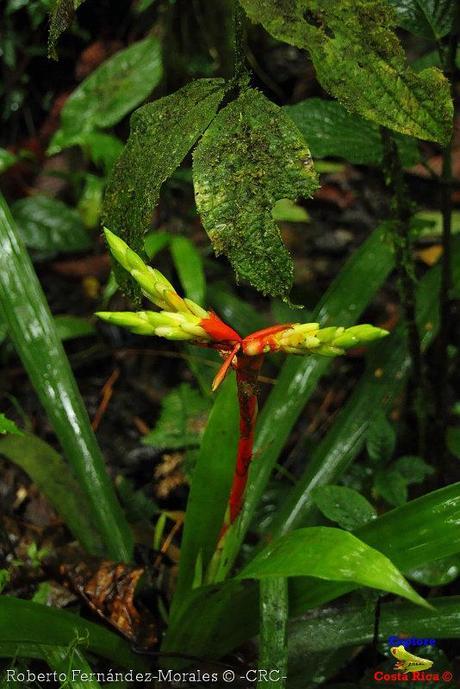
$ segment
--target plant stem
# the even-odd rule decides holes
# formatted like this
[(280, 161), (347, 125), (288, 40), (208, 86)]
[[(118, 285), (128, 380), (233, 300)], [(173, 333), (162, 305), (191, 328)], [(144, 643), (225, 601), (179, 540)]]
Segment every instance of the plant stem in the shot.
[[(435, 394), (437, 410), (437, 451), (444, 455), (446, 451), (444, 437), (449, 415), (448, 394), (448, 375), (449, 365), (448, 350), (450, 331), (450, 301), (449, 294), (452, 282), (452, 264), (451, 247), (452, 225), (452, 188), (453, 184), (452, 169), (452, 153), (453, 133), (448, 145), (444, 148), (441, 178), (441, 196), (440, 200), (442, 219), (442, 239), (443, 255), (441, 267), (441, 282), (439, 298), (439, 313), (440, 321), (438, 341), (436, 356), (437, 372), (437, 383), (435, 387)], [(454, 95), (453, 82), (458, 41), (458, 35), (455, 31), (451, 35), (445, 55), (441, 54), (441, 60), (444, 65), (444, 73), (451, 82), (452, 96)]]
[(412, 213), (412, 204), (410, 200), (397, 145), (389, 130), (381, 126), (381, 135), (384, 154), (383, 159), (383, 167), (387, 183), (393, 194), (392, 203), (392, 222), (394, 249), (400, 299), (407, 328), (409, 353), (411, 358), (413, 377), (415, 384), (415, 411), (417, 419), (418, 452), (423, 456), (426, 448), (426, 383), (420, 336), (416, 321), (415, 278), (411, 247), (410, 224)]

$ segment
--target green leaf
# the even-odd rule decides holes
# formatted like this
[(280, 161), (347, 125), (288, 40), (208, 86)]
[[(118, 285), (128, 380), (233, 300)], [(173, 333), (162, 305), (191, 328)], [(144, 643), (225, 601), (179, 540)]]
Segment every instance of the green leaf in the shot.
[[(379, 127), (375, 124), (348, 111), (338, 102), (316, 98), (311, 98), (292, 106), (285, 106), (284, 110), (295, 123), (308, 142), (313, 158), (336, 157), (343, 158), (354, 164), (373, 165), (382, 165), (383, 151)], [(420, 160), (420, 154), (414, 140), (404, 136), (395, 136), (403, 166), (413, 166)]]
[(77, 143), (87, 150), (91, 159), (95, 164), (103, 167), (105, 172), (108, 174), (112, 168), (115, 162), (123, 150), (123, 143), (118, 137), (99, 131), (91, 131), (82, 133)]
[(421, 458), (421, 457), (408, 455), (399, 458), (394, 464), (394, 466), (404, 478), (409, 485), (422, 483), (426, 477), (432, 475), (435, 471), (433, 467), (427, 463)]
[(31, 479), (54, 507), (75, 537), (89, 553), (97, 555), (103, 553), (103, 547), (90, 517), (90, 508), (87, 500), (73, 474), (58, 453), (48, 444), (30, 433), (23, 433), (20, 437), (14, 436), (0, 437), (0, 453), (26, 472)]
[(61, 113), (61, 127), (54, 135), (49, 148), (49, 154), (56, 153), (65, 148), (85, 141), (85, 133), (113, 126), (143, 101), (161, 80), (162, 76), (161, 46), (157, 38), (151, 36), (118, 52), (107, 60), (86, 78), (68, 98)]
[(84, 177), (84, 187), (78, 202), (77, 209), (80, 217), (86, 229), (95, 229), (99, 224), (102, 202), (102, 198), (105, 180), (101, 177), (88, 173)]
[(143, 443), (162, 449), (180, 449), (198, 447), (205, 427), (210, 405), (208, 399), (203, 397), (200, 392), (193, 388), (188, 383), (183, 383), (163, 398), (160, 417), (154, 429), (143, 438)]
[(427, 39), (436, 41), (448, 34), (452, 30), (455, 12), (455, 0), (388, 0), (392, 4), (396, 13), (398, 24), (405, 29), (416, 35)]
[(25, 248), (19, 237), (7, 204), (0, 193), (0, 243), (2, 247), (0, 254), (0, 319), (6, 322), (10, 336), (60, 442), (65, 455), (71, 465), (91, 507), (91, 516), (110, 556), (117, 560), (129, 560), (131, 556), (132, 538), (129, 527), (117, 500), (106, 470), (104, 462), (73, 374), (59, 338), (43, 292)]
[(407, 482), (400, 472), (393, 468), (390, 468), (377, 472), (374, 479), (374, 490), (388, 503), (393, 506), (400, 506), (407, 502), (408, 493), (407, 486)]
[(51, 11), (49, 32), (48, 37), (48, 54), (50, 58), (57, 59), (56, 45), (58, 40), (62, 33), (66, 31), (71, 25), (75, 15), (75, 11), (85, 0), (55, 0), (54, 4)]
[(383, 463), (391, 459), (393, 454), (396, 442), (396, 435), (393, 427), (389, 422), (384, 412), (378, 412), (371, 421), (366, 439), (366, 446), (369, 457), (373, 463)]
[(453, 108), (448, 80), (434, 67), (416, 74), (407, 64), (404, 52), (394, 31), (395, 18), (392, 9), (382, 0), (346, 0), (339, 2), (332, 0), (271, 0), (239, 0), (251, 19), (262, 24), (276, 38), (309, 51), (316, 70), (317, 77), (323, 88), (336, 98), (349, 110), (365, 118), (404, 134), (445, 144), (451, 139)]
[(276, 679), (265, 680), (261, 678), (258, 683), (258, 687), (277, 689), (285, 689), (287, 674), (287, 629), (288, 607), (288, 584), (287, 579), (278, 577), (267, 577), (260, 580), (260, 630), (259, 653), (259, 670), (269, 672), (274, 669), (277, 671)]
[(66, 315), (59, 315), (54, 317), (54, 320), (58, 336), (63, 341), (65, 341), (81, 337), (93, 336), (96, 332), (96, 328), (88, 319), (81, 317)]
[(343, 486), (327, 485), (329, 486), (319, 486), (313, 490), (312, 496), (315, 504), (327, 518), (338, 523), (343, 528), (347, 530), (358, 528), (376, 517), (376, 512), (373, 506), (361, 494), (354, 490)]
[(460, 428), (454, 427), (449, 427), (447, 430), (447, 435), (446, 440), (449, 451), (456, 457), (460, 459)]
[(282, 241), (279, 230), (272, 216), (272, 210), (278, 200), (288, 198), (294, 200), (301, 196), (309, 197), (318, 185), (309, 150), (300, 133), (286, 114), (258, 91), (250, 89), (242, 93), (239, 98), (222, 109), (203, 136), (194, 154), (193, 174), (197, 207), (216, 254), (226, 254), (239, 278), (244, 278), (265, 294), (287, 297), (293, 281), (293, 267), (292, 260)]
[[(15, 423), (9, 419), (2, 413), (0, 413), (0, 435), (8, 434), (12, 434), (18, 436), (23, 435), (23, 432), (19, 429)], [(1, 437), (0, 442), (1, 444)]]
[(200, 305), (205, 306), (205, 300), (206, 284), (202, 259), (200, 254), (192, 242), (187, 237), (181, 236), (173, 236), (171, 240), (170, 247), (171, 253), (181, 284), (186, 296)]
[[(40, 645), (40, 649), (43, 655), (43, 659), (46, 661), (50, 668), (58, 673), (62, 673), (68, 677), (71, 677), (71, 686), (77, 689), (101, 689), (101, 685), (93, 677), (94, 674), (86, 659), (76, 643), (71, 643), (69, 647)], [(85, 644), (86, 639), (83, 637), (80, 643)]]
[(43, 195), (37, 195), (22, 199), (13, 204), (11, 210), (23, 240), (27, 247), (42, 252), (71, 252), (82, 251), (89, 248), (92, 243), (91, 238), (86, 230), (78, 213), (59, 200)]
[(419, 566), (407, 571), (407, 576), (417, 583), (432, 587), (443, 586), (455, 581), (460, 575), (460, 555), (456, 555), (446, 558), (442, 558)]
[(88, 621), (75, 614), (18, 598), (2, 595), (0, 609), (0, 651), (2, 655), (11, 648), (13, 644), (20, 644), (22, 648), (21, 653), (25, 653), (25, 645), (60, 647), (74, 643), (77, 633), (79, 638), (84, 638), (89, 651), (109, 660), (119, 666), (130, 669), (145, 671), (149, 667), (141, 656), (131, 651), (128, 643), (119, 636), (100, 625)]
[(148, 258), (151, 259), (161, 250), (169, 245), (171, 238), (171, 234), (165, 231), (157, 230), (148, 233), (145, 238), (144, 243), (144, 250)]
[(327, 527), (311, 527), (293, 531), (265, 547), (237, 576), (242, 579), (248, 578), (309, 576), (334, 581), (351, 582), (400, 595), (422, 606), (429, 607), (427, 603), (416, 593), (388, 558), (378, 551), (368, 546), (350, 533), (339, 529)]
[(182, 543), (178, 582), (173, 601), (173, 615), (176, 614), (188, 592), (192, 586), (197, 559), (201, 558), (202, 570), (206, 571), (215, 547), (223, 521), (229, 495), (236, 455), (238, 432), (238, 410), (236, 384), (233, 374), (224, 382), (212, 408), (195, 467), (190, 492), (188, 499)]
[(272, 218), (278, 222), (310, 222), (310, 217), (306, 209), (299, 205), (288, 199), (281, 199), (276, 202), (272, 210)]
[(16, 163), (18, 159), (16, 155), (7, 150), (3, 148), (0, 148), (0, 174), (2, 174), (9, 168)]
[[(109, 181), (105, 199), (104, 223), (114, 232), (122, 237), (132, 249), (138, 252), (142, 250), (144, 233), (149, 229), (153, 211), (158, 201), (161, 185), (171, 175), (211, 121), (224, 94), (224, 82), (219, 79), (202, 79), (192, 82), (173, 94), (146, 105), (136, 111), (131, 118), (131, 133), (124, 150), (114, 167)], [(126, 277), (117, 273), (123, 285), (127, 286)]]

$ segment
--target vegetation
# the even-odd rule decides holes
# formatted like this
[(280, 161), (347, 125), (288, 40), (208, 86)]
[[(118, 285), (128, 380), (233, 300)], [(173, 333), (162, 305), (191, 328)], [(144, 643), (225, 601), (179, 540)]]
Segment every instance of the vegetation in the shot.
[(460, 13), (455, 0), (195, 0), (138, 0), (108, 3), (103, 0), (6, 0), (0, 46), (3, 58), (0, 220), (0, 457), (4, 503), (0, 536), (0, 687), (207, 686), (367, 689), (383, 679), (405, 687), (421, 679), (435, 686), (459, 676), (460, 456), (457, 313), (460, 296), (459, 191), (458, 88)]

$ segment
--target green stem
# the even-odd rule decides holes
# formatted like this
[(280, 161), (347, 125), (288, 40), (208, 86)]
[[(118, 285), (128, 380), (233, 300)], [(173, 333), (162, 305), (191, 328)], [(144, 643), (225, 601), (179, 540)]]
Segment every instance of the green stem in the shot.
[(410, 234), (410, 223), (413, 210), (404, 176), (403, 168), (396, 143), (388, 129), (381, 127), (381, 135), (383, 147), (383, 166), (388, 185), (392, 193), (392, 224), (394, 249), (400, 299), (407, 328), (409, 353), (410, 353), (415, 391), (414, 398), (417, 421), (418, 451), (423, 457), (426, 449), (426, 394), (427, 386), (419, 332), (416, 322), (415, 273)]

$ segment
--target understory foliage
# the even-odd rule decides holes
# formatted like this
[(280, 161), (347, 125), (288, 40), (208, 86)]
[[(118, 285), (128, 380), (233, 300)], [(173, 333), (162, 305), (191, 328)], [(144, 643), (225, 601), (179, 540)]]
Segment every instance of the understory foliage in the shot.
[[(459, 374), (455, 319), (460, 291), (459, 195), (454, 177), (459, 158), (457, 123), (460, 11), (455, 0), (138, 0), (108, 9), (98, 0), (6, 1), (0, 48), (5, 60), (4, 107), (0, 173), (5, 181), (5, 197), (0, 193), (0, 352), (5, 373), (0, 420), (0, 460), (9, 469), (0, 488), (8, 498), (0, 554), (0, 653), (7, 670), (48, 667), (61, 673), (101, 671), (101, 675), (74, 685), (94, 689), (110, 685), (105, 670), (193, 669), (223, 667), (277, 671), (276, 681), (254, 673), (249, 685), (341, 689), (374, 687), (376, 672), (408, 671), (403, 685), (411, 684), (408, 652), (388, 637), (434, 639), (413, 651), (428, 670), (458, 674), (460, 542), (459, 407), (455, 385)], [(27, 529), (28, 504), (39, 492), (52, 514), (46, 528)], [(40, 69), (61, 70), (62, 91), (49, 78), (35, 87), (35, 59)], [(56, 309), (62, 276), (72, 280), (73, 302)], [(10, 387), (25, 374), (41, 406), (29, 401), (29, 392)], [(77, 84), (63, 75), (78, 52)], [(333, 243), (334, 265), (322, 268), (321, 255)], [(31, 48), (30, 35), (42, 31)]]

